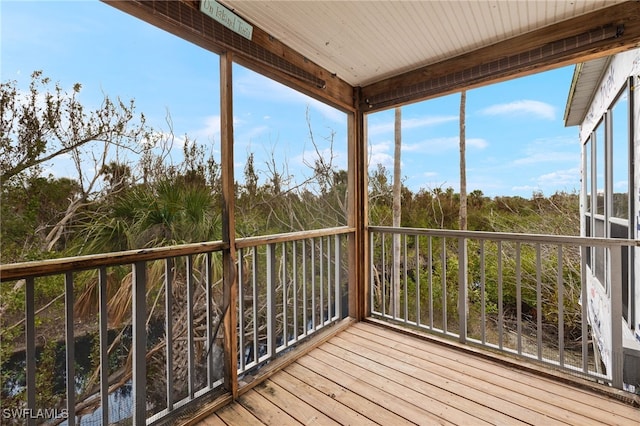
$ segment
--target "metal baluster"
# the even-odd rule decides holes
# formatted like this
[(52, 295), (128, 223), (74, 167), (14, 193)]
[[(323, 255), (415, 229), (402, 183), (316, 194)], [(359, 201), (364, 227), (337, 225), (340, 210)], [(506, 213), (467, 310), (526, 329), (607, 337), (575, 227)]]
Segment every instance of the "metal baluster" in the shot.
[[(207, 385), (211, 390), (214, 386), (215, 379), (214, 374), (214, 349), (216, 336), (213, 335), (214, 331), (214, 323), (213, 319), (215, 312), (213, 302), (213, 254), (209, 251), (206, 255), (205, 277), (206, 287), (205, 291), (206, 295), (206, 312), (207, 316), (206, 323), (206, 344), (211, 346), (207, 348)], [(240, 296), (238, 297), (239, 303), (243, 303), (242, 290), (242, 280), (238, 279), (238, 285)], [(244, 337), (244, 328), (240, 327), (240, 336)], [(240, 357), (242, 358), (243, 351), (240, 351)]]
[(276, 249), (275, 244), (267, 244), (267, 332), (268, 354), (269, 358), (275, 356), (277, 343), (276, 342), (275, 334), (276, 330), (276, 314), (277, 314), (275, 305), (276, 295)]
[(109, 400), (108, 396), (109, 380), (108, 347), (109, 346), (108, 337), (107, 299), (107, 273), (105, 267), (100, 267), (98, 284), (99, 288), (99, 338), (100, 342), (99, 346), (100, 354), (100, 396), (102, 413), (101, 420), (102, 424), (109, 425)]
[(253, 246), (252, 251), (252, 306), (253, 336), (253, 344), (254, 348), (253, 355), (253, 361), (257, 364), (260, 358), (259, 347), (259, 336), (258, 329), (259, 331), (258, 318), (258, 282), (257, 278), (258, 258), (257, 248)]
[(443, 327), (443, 331), (446, 335), (448, 329), (447, 324), (447, 284), (446, 280), (447, 274), (447, 265), (446, 261), (447, 257), (446, 252), (446, 238), (442, 237), (441, 240), (441, 252), (442, 274), (441, 278), (442, 292), (442, 305)]
[(194, 398), (195, 391), (194, 387), (195, 381), (195, 354), (194, 333), (193, 324), (194, 318), (193, 305), (194, 293), (193, 260), (193, 256), (188, 254), (187, 259), (187, 307), (187, 343), (188, 365), (188, 392), (190, 400)]
[(298, 242), (294, 241), (292, 244), (292, 258), (293, 260), (292, 265), (293, 269), (292, 274), (293, 311), (293, 336), (294, 342), (298, 342), (298, 310), (299, 312), (298, 305), (298, 257), (297, 250)]
[(317, 322), (316, 309), (317, 311), (316, 302), (316, 290), (315, 279), (316, 273), (315, 250), (315, 238), (312, 238), (310, 247), (311, 249), (311, 276), (312, 298), (312, 330), (316, 330)]
[(521, 242), (516, 242), (516, 262), (515, 266), (516, 270), (516, 293), (517, 327), (517, 351), (520, 356), (522, 353), (522, 293), (521, 289), (522, 285), (521, 260)]
[(536, 319), (537, 325), (537, 356), (538, 360), (542, 360), (542, 350), (543, 346), (542, 331), (542, 303), (541, 296), (542, 291), (541, 284), (542, 280), (541, 275), (542, 264), (541, 266), (541, 246), (539, 242), (536, 245)]
[(467, 273), (468, 268), (467, 247), (467, 239), (462, 237), (458, 239), (458, 307), (459, 329), (459, 340), (462, 344), (466, 342), (467, 332)]
[(414, 235), (415, 251), (415, 260), (416, 264), (415, 271), (415, 277), (416, 299), (416, 323), (419, 327), (421, 324), (421, 296), (420, 277), (421, 273), (420, 256), (420, 240), (418, 235)]
[(498, 260), (497, 258), (498, 278), (498, 342), (499, 349), (503, 349), (504, 337), (503, 304), (503, 274), (502, 257), (503, 259), (502, 250), (502, 241), (497, 241), (497, 252)]
[(147, 340), (146, 331), (146, 266), (145, 262), (137, 262), (133, 264), (132, 304), (133, 340), (132, 347), (133, 357), (132, 372), (133, 382), (132, 387), (133, 405), (133, 425), (146, 425), (146, 344)]
[(429, 297), (429, 327), (432, 331), (434, 326), (433, 303), (433, 255), (432, 238), (430, 235), (428, 238), (428, 275)]
[(402, 235), (403, 246), (403, 250), (404, 268), (403, 266), (404, 272), (403, 276), (404, 284), (404, 322), (407, 323), (409, 318), (408, 311), (408, 280), (406, 260), (407, 260), (407, 244), (406, 235)]
[(564, 356), (564, 287), (562, 269), (563, 271), (563, 262), (562, 258), (563, 254), (562, 245), (558, 245), (558, 250), (557, 254), (558, 260), (557, 276), (558, 296), (558, 336), (559, 358), (560, 366), (564, 367), (565, 363)]
[(72, 272), (65, 273), (65, 323), (66, 345), (66, 389), (68, 417), (67, 421), (69, 426), (75, 425), (76, 416), (75, 415), (75, 347), (74, 326), (74, 315), (73, 311), (74, 303), (74, 285)]
[[(25, 334), (26, 342), (26, 383), (27, 409), (36, 410), (36, 344), (35, 340), (36, 336), (35, 329), (35, 281), (33, 277), (26, 278), (25, 299), (26, 311), (25, 309), (26, 320), (25, 318), (26, 326)], [(35, 419), (29, 418), (28, 425), (35, 425)], [(73, 415), (70, 411), (69, 416)]]
[(339, 235), (334, 235), (334, 247), (335, 245), (334, 253), (335, 291), (335, 316), (338, 320), (342, 318), (342, 309), (341, 280), (341, 265), (340, 261), (341, 251), (341, 244)]
[(581, 332), (582, 340), (582, 366), (583, 372), (587, 373), (589, 369), (588, 344), (588, 299), (586, 278), (587, 270), (586, 266), (587, 252), (589, 248), (585, 246), (580, 246), (581, 256), (581, 326), (582, 334)]
[(308, 278), (307, 261), (306, 263), (307, 255), (307, 249), (306, 249), (308, 241), (305, 239), (302, 243), (302, 289), (303, 297), (302, 295), (303, 305), (303, 324), (304, 330), (303, 335), (307, 335), (309, 330), (308, 329), (308, 315), (307, 294)]
[(286, 253), (287, 251), (286, 242), (281, 243), (282, 256), (282, 267), (281, 271), (282, 293), (282, 337), (283, 342), (282, 346), (287, 348), (288, 344), (288, 312), (287, 307), (288, 303), (287, 292), (287, 258)]
[(173, 375), (173, 296), (172, 289), (174, 278), (175, 258), (167, 258), (165, 261), (165, 323), (166, 343), (165, 348), (166, 360), (165, 364), (166, 368), (166, 390), (167, 410), (171, 412), (174, 408), (173, 393), (173, 386), (174, 382)]
[(485, 247), (485, 240), (480, 240), (480, 263), (481, 277), (480, 286), (481, 308), (481, 340), (483, 345), (487, 344), (486, 343), (486, 325), (487, 327), (486, 318), (486, 276)]

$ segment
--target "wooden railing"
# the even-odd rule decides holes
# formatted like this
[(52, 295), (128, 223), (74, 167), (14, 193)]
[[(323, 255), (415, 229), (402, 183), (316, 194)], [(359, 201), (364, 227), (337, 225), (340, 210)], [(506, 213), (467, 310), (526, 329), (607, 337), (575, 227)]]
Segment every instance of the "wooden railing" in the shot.
[[(623, 383), (621, 259), (623, 247), (636, 247), (637, 241), (629, 240), (539, 235), (380, 227), (370, 227), (370, 305), (373, 316), (411, 327), (452, 337), (462, 342), (505, 352), (528, 360), (532, 360), (599, 381), (606, 382), (621, 390)], [(604, 350), (610, 354), (609, 367), (603, 372), (592, 345), (588, 316), (587, 277), (589, 270), (586, 264), (587, 252), (595, 247), (605, 248), (609, 260), (610, 278), (608, 291), (611, 316), (601, 324), (608, 327), (611, 338)]]
[[(72, 425), (83, 421), (98, 424), (109, 424), (131, 418), (134, 424), (155, 424), (177, 418), (184, 411), (226, 392), (228, 388), (224, 382), (224, 345), (238, 345), (237, 373), (240, 377), (256, 370), (299, 342), (342, 317), (348, 267), (347, 238), (354, 230), (341, 228), (241, 239), (236, 240), (238, 259), (236, 275), (239, 283), (237, 342), (224, 342), (222, 320), (228, 308), (222, 305), (224, 292), (222, 251), (229, 248), (223, 242), (213, 242), (5, 265), (0, 266), (0, 282), (4, 291), (24, 298), (24, 314), (13, 326), (14, 355), (18, 360), (15, 371), (4, 371), (3, 386), (12, 386), (12, 402), (3, 401), (3, 407), (16, 424), (34, 424), (43, 418)], [(81, 333), (96, 335), (95, 344), (91, 345), (90, 372), (80, 366)], [(43, 368), (56, 364), (55, 374), (63, 383), (62, 389), (52, 390), (56, 385), (45, 381)], [(46, 341), (55, 341), (64, 358), (60, 363), (46, 357)], [(61, 288), (61, 294), (52, 300), (45, 300), (51, 287)], [(41, 395), (54, 393), (46, 401)]]

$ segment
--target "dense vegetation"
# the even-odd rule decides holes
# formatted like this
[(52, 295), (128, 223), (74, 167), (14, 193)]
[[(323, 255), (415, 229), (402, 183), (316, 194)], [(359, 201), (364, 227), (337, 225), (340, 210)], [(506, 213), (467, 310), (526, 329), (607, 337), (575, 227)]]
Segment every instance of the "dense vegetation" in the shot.
[[(222, 234), (221, 214), (220, 165), (207, 147), (186, 138), (179, 161), (170, 162), (167, 154), (174, 142), (172, 132), (161, 133), (148, 127), (142, 114), (136, 115), (134, 104), (106, 98), (100, 108), (87, 112), (76, 98), (82, 87), (78, 84), (69, 95), (36, 71), (25, 101), (12, 81), (2, 84), (0, 108), (2, 123), (0, 129), (0, 238), (2, 263), (9, 263), (195, 242), (219, 240)], [(330, 159), (319, 156), (309, 167), (309, 177), (301, 183), (280, 172), (275, 158), (261, 169), (250, 154), (241, 175), (236, 182), (236, 232), (239, 237), (346, 225), (347, 195), (347, 172), (335, 167)], [(520, 197), (486, 197), (479, 189), (468, 193), (468, 230), (575, 235), (579, 233), (578, 198), (576, 194), (558, 193), (548, 197), (535, 193), (530, 200)], [(422, 189), (416, 192), (402, 187), (402, 227), (458, 229), (460, 196), (451, 188)], [(21, 322), (24, 310), (24, 282), (3, 283), (0, 293), (2, 360), (20, 346)], [(386, 169), (380, 165), (371, 172), (369, 180), (369, 216), (372, 225), (392, 225), (392, 180)], [(63, 277), (52, 277), (39, 283), (36, 289), (37, 308), (46, 307), (39, 326), (52, 328), (63, 315)], [(126, 324), (128, 304), (117, 302), (128, 299), (127, 272), (115, 269), (108, 278), (120, 284), (113, 294), (109, 315), (113, 326)], [(95, 277), (89, 274), (77, 280), (76, 313), (90, 325), (95, 304)], [(45, 165), (66, 155), (75, 168), (75, 178), (61, 178), (46, 174)], [(52, 380), (50, 366), (55, 348), (45, 344), (38, 381)], [(568, 274), (575, 274), (575, 265), (567, 265)], [(530, 302), (536, 295), (525, 293), (525, 300)], [(496, 305), (494, 288), (489, 305)], [(470, 274), (480, 274), (476, 267)], [(97, 173), (86, 173), (90, 167)]]

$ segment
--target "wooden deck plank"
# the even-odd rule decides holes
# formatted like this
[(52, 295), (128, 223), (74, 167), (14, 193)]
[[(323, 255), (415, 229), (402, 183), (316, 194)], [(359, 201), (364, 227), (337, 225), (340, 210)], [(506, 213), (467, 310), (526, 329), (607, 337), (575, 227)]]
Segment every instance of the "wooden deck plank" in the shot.
[(241, 405), (237, 403), (233, 403), (226, 406), (219, 410), (216, 414), (229, 426), (261, 426), (265, 425), (249, 411)]
[[(406, 384), (416, 390), (422, 389), (426, 392), (433, 392), (444, 397), (444, 401), (484, 419), (489, 422), (496, 422), (515, 425), (520, 424), (534, 423), (541, 420), (544, 414), (530, 409), (526, 406), (520, 405), (484, 392), (480, 393), (464, 380), (455, 377), (449, 378), (431, 372), (423, 368), (420, 357), (415, 359), (413, 364), (408, 356), (403, 357), (401, 353), (389, 353), (389, 355), (378, 351), (394, 351), (384, 345), (376, 342), (360, 341), (352, 341), (353, 337), (348, 340), (340, 339), (333, 339), (331, 343), (353, 354), (359, 354), (383, 365), (391, 366), (401, 373), (413, 378), (413, 384)], [(547, 417), (544, 422), (549, 425), (563, 423)], [(335, 352), (336, 355), (350, 358), (354, 355), (347, 355)], [(434, 386), (444, 391), (433, 391)]]
[(395, 394), (399, 396), (403, 399), (417, 406), (421, 406), (430, 412), (439, 417), (456, 424), (487, 424), (489, 423), (466, 412), (445, 403), (440, 400), (416, 391), (389, 377), (379, 374), (377, 370), (379, 367), (374, 363), (362, 358), (359, 364), (341, 358), (325, 349), (325, 345), (309, 353), (308, 355), (324, 362), (343, 372), (352, 374), (360, 378), (371, 385), (384, 390), (389, 393)]
[(337, 425), (339, 424), (314, 407), (305, 403), (296, 396), (270, 379), (266, 382), (257, 386), (255, 390), (270, 401), (275, 405), (284, 410), (291, 416), (300, 422), (306, 425)]
[(406, 419), (365, 398), (358, 394), (296, 363), (286, 367), (285, 372), (314, 387), (324, 393), (339, 401), (344, 405), (378, 423), (384, 425), (392, 425), (399, 426), (415, 424)]
[(303, 401), (311, 405), (340, 424), (348, 424), (368, 426), (378, 425), (377, 423), (357, 412), (342, 404), (334, 398), (322, 392), (293, 376), (289, 374), (281, 374), (272, 378), (273, 381), (296, 395)]
[(302, 424), (284, 411), (284, 410), (277, 406), (253, 389), (239, 398), (238, 402), (255, 416), (262, 422), (267, 425), (274, 426), (296, 426)]
[(199, 425), (204, 426), (227, 426), (225, 422), (218, 417), (217, 414), (213, 413), (215, 414), (209, 416), (200, 422)]
[[(537, 423), (544, 419), (546, 424), (562, 424), (572, 421), (573, 417), (563, 409), (553, 406), (535, 405), (528, 395), (528, 390), (523, 386), (513, 386), (509, 388), (504, 388), (477, 378), (455, 371), (456, 363), (443, 359), (438, 365), (431, 357), (431, 352), (428, 360), (409, 354), (397, 351), (385, 345), (384, 348), (395, 355), (388, 360), (397, 368), (402, 367), (402, 363), (406, 363), (418, 369), (415, 374), (420, 375), (432, 383), (441, 383), (444, 387), (474, 400), (490, 409), (511, 416), (515, 416), (523, 421), (531, 423)], [(362, 351), (369, 346), (375, 347), (375, 343), (352, 335), (352, 345), (363, 345)], [(483, 372), (476, 371), (477, 375), (489, 380), (492, 377), (485, 377)], [(413, 351), (417, 356), (422, 353)], [(590, 424), (587, 418), (586, 424)], [(591, 422), (593, 426), (598, 424)]]
[(430, 363), (436, 364), (438, 372), (449, 376), (458, 374), (471, 376), (480, 381), (472, 381), (471, 386), (481, 386), (483, 381), (489, 385), (482, 390), (489, 392), (498, 392), (502, 389), (513, 391), (526, 388), (526, 398), (520, 402), (531, 405), (532, 400), (554, 405), (572, 414), (571, 418), (584, 417), (584, 423), (611, 424), (630, 422), (640, 422), (640, 411), (625, 404), (584, 389), (580, 389), (545, 377), (507, 367), (499, 363), (456, 351), (452, 351), (447, 348), (407, 336), (369, 324), (358, 324), (349, 329), (345, 334), (355, 334), (367, 340), (384, 341), (387, 346), (413, 356), (428, 350)]
[[(452, 423), (436, 416), (422, 407), (417, 406), (408, 402), (396, 394), (390, 394), (379, 388), (372, 386), (359, 378), (347, 373), (343, 373), (336, 375), (334, 370), (327, 374), (332, 378), (333, 381), (352, 390), (367, 399), (397, 414), (418, 425), (450, 425)], [(310, 357), (305, 357), (298, 360), (297, 363), (317, 373), (322, 375), (324, 371), (328, 371), (332, 370), (332, 366), (314, 358)]]
[(614, 399), (611, 394), (597, 392), (597, 385), (587, 388), (572, 386), (570, 381), (558, 381), (540, 371), (522, 369), (503, 358), (495, 360), (393, 330), (382, 325), (364, 322), (352, 325), (250, 390), (246, 387), (237, 401), (220, 409), (198, 424), (206, 426), (239, 425), (268, 425), (283, 426), (301, 424), (334, 425), (342, 424), (421, 425), (453, 424), (468, 425), (495, 424), (578, 425), (640, 425), (640, 410), (633, 406)]

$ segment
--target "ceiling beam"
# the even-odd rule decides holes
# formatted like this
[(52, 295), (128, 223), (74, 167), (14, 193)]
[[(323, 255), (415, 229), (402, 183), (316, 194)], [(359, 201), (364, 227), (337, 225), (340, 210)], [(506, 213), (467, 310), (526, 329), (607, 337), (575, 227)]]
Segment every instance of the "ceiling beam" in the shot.
[(253, 31), (251, 41), (244, 38), (200, 11), (199, 6), (200, 2), (195, 0), (152, 1), (130, 0), (101, 0), (112, 6), (219, 55), (227, 50), (233, 52), (235, 62), (346, 112), (354, 111), (354, 88), (343, 80), (282, 43), (252, 23)]
[(469, 89), (608, 55), (634, 48), (640, 44), (640, 2), (629, 1), (545, 27), (477, 50), (368, 85), (362, 88), (361, 108), (365, 111), (376, 111)]

